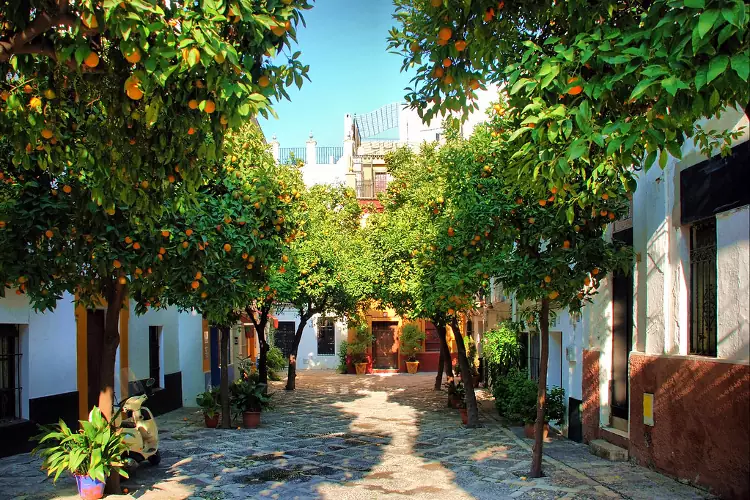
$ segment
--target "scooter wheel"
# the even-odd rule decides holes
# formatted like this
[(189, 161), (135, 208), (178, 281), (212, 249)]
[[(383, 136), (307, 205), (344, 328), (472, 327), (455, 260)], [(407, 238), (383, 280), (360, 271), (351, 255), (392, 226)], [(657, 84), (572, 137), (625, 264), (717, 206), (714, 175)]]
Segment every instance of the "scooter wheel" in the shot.
[(160, 452), (158, 451), (153, 455), (149, 456), (148, 459), (149, 463), (153, 466), (158, 466), (161, 460)]

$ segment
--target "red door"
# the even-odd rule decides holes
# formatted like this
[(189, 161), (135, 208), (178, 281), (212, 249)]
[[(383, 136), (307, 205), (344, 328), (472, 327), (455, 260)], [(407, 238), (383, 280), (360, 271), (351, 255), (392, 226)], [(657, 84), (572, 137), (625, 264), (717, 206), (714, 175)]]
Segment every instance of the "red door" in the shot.
[(394, 369), (398, 368), (398, 324), (395, 322), (374, 322), (372, 324), (372, 330), (374, 338), (373, 351), (373, 367), (379, 369)]

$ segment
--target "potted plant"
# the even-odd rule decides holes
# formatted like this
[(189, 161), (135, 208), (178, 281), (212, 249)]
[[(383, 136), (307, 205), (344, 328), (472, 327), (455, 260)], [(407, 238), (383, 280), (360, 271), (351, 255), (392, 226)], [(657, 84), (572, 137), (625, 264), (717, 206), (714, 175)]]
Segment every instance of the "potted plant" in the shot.
[[(501, 406), (503, 415), (514, 421), (523, 422), (525, 437), (534, 438), (534, 425), (537, 413), (537, 382), (530, 380), (525, 372), (519, 371), (512, 371), (505, 379), (504, 383), (497, 385), (503, 387), (502, 392), (506, 402)], [(549, 422), (558, 422), (563, 420), (565, 415), (564, 390), (559, 387), (552, 387), (547, 392), (544, 419), (544, 439), (549, 435)]]
[(351, 360), (355, 367), (357, 375), (364, 375), (367, 370), (367, 351), (373, 343), (373, 337), (369, 332), (366, 325), (359, 325), (355, 332), (355, 339), (349, 343), (348, 348)]
[(235, 381), (230, 388), (230, 393), (231, 403), (237, 414), (242, 414), (243, 425), (247, 428), (257, 428), (260, 424), (260, 416), (262, 409), (271, 407), (271, 395), (266, 393), (267, 388), (266, 384), (259, 383), (256, 377), (252, 377), (242, 378)]
[(205, 424), (207, 428), (217, 428), (220, 418), (220, 404), (219, 399), (220, 395), (219, 388), (212, 388), (197, 396), (196, 402), (203, 411)]
[(420, 330), (415, 324), (407, 324), (402, 329), (401, 339), (400, 343), (401, 347), (401, 351), (407, 358), (406, 364), (408, 373), (413, 374), (417, 373), (419, 362), (417, 359), (417, 353), (422, 351), (423, 344), (425, 337), (425, 333)]
[(448, 390), (448, 395), (449, 399), (448, 403), (449, 407), (456, 409), (460, 409), (463, 400), (465, 402), (465, 389), (464, 385), (462, 381), (458, 381), (453, 384), (453, 386), (447, 383), (445, 385)]
[(464, 336), (464, 342), (468, 360), (470, 365), (473, 387), (478, 388), (481, 381), (481, 376), (479, 372), (479, 361), (477, 347), (473, 338), (469, 336)]
[(86, 500), (90, 500), (102, 498), (107, 477), (115, 471), (124, 477), (129, 477), (123, 468), (122, 457), (128, 450), (123, 435), (117, 432), (102, 415), (97, 406), (90, 412), (88, 421), (80, 421), (81, 429), (74, 433), (61, 418), (58, 424), (50, 427), (40, 426), (42, 433), (35, 438), (39, 443), (32, 452), (43, 459), (42, 468), (46, 470), (48, 476), (54, 474), (53, 483), (64, 472), (69, 472), (75, 477), (80, 497)]
[(467, 425), (468, 423), (468, 414), (467, 405), (465, 399), (460, 399), (458, 403), (459, 415), (460, 413), (461, 420), (463, 425)]

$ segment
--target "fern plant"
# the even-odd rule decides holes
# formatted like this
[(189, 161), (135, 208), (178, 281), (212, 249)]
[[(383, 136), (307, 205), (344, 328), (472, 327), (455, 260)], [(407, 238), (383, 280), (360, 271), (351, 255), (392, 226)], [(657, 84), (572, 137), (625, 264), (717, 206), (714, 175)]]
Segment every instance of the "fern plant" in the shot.
[(31, 453), (43, 458), (42, 468), (46, 469), (48, 477), (54, 474), (53, 483), (64, 472), (69, 472), (75, 476), (87, 476), (105, 483), (113, 469), (123, 477), (129, 477), (123, 468), (122, 457), (128, 451), (128, 447), (124, 442), (124, 438), (102, 415), (98, 407), (94, 407), (89, 415), (89, 419), (80, 421), (80, 429), (76, 432), (72, 431), (61, 418), (57, 425), (49, 426), (40, 426), (42, 433), (34, 438), (40, 442)]

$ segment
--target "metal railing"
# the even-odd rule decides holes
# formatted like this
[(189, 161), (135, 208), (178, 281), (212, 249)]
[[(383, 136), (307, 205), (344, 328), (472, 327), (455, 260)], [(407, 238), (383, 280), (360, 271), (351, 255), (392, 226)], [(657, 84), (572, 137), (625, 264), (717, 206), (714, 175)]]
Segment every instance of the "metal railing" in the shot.
[(336, 163), (343, 155), (343, 146), (333, 147), (329, 147), (323, 146), (316, 148), (316, 159), (318, 164), (323, 164)]
[(279, 155), (278, 162), (281, 164), (286, 164), (291, 162), (293, 157), (295, 162), (300, 160), (306, 162), (306, 147), (287, 147), (285, 148), (279, 148)]

